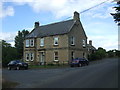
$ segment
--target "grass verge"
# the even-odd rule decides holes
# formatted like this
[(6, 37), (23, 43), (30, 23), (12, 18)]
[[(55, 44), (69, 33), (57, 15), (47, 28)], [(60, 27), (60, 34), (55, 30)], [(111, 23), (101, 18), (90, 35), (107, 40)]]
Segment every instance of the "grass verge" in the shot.
[(20, 83), (15, 82), (11, 82), (11, 81), (4, 80), (3, 82), (2, 80), (2, 88), (14, 88)]
[(29, 65), (29, 68), (32, 69), (46, 69), (44, 68), (48, 69), (57, 68), (62, 68), (69, 67), (69, 65)]

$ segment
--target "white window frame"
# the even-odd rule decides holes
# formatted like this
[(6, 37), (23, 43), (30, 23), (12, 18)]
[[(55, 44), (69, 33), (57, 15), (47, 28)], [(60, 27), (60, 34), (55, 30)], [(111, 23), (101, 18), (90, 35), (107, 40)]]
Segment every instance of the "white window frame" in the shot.
[(34, 39), (30, 39), (30, 46), (33, 47), (34, 45)]
[(30, 55), (29, 57), (29, 53), (24, 54), (26, 55), (26, 61), (29, 61)]
[(70, 43), (71, 41), (71, 45), (75, 45), (75, 37), (72, 36), (71, 39)]
[(83, 42), (83, 47), (86, 47), (86, 42), (84, 38), (82, 42)]
[(30, 53), (29, 57), (30, 55), (30, 61), (33, 61), (34, 59), (34, 53)]
[[(54, 45), (59, 45), (58, 44), (58, 40), (59, 38), (58, 37), (54, 37)], [(57, 41), (57, 44), (56, 43)]]
[(25, 44), (27, 48), (28, 47), (30, 46), (30, 42), (27, 38), (27, 40), (25, 40)]
[(57, 52), (58, 54), (58, 51), (55, 51), (54, 54), (54, 61), (59, 61), (59, 57), (57, 56), (58, 59), (56, 59), (56, 57), (55, 53)]
[(40, 46), (44, 46), (44, 38), (40, 38)]

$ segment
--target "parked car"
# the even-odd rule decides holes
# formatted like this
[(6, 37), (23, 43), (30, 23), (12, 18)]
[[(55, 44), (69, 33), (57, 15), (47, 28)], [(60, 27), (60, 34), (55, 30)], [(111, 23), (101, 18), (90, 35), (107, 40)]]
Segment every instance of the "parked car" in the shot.
[(8, 70), (15, 69), (19, 70), (22, 69), (28, 69), (28, 64), (19, 60), (12, 60), (14, 61), (10, 61), (7, 66), (8, 66)]
[(78, 66), (78, 67), (82, 67), (84, 65), (89, 65), (89, 60), (88, 60), (84, 58), (75, 58), (77, 59), (73, 59), (70, 64), (71, 67)]

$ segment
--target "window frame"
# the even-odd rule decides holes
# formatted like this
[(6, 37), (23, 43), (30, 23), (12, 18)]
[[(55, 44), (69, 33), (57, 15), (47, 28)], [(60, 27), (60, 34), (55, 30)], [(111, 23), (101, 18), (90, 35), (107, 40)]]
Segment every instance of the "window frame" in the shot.
[(70, 39), (70, 41), (71, 45), (75, 45), (75, 37), (73, 35)]
[(30, 46), (33, 47), (34, 47), (34, 39), (30, 39)]
[(73, 51), (71, 51), (71, 59), (73, 60), (75, 57), (75, 52)]
[(30, 46), (30, 42), (29, 39), (26, 39), (25, 42), (25, 46), (28, 47)]
[(82, 46), (85, 47), (86, 47), (86, 40), (84, 38), (82, 41)]
[[(58, 51), (55, 51), (54, 54), (54, 61), (59, 61)], [(56, 55), (57, 52), (57, 57)], [(57, 59), (56, 60), (56, 58), (57, 58)]]
[(26, 61), (29, 61), (30, 55), (29, 57), (29, 53), (26, 53)]
[[(58, 44), (59, 38), (58, 37), (54, 37), (54, 45), (59, 45)], [(57, 41), (57, 44), (56, 43)]]
[[(30, 61), (33, 61), (34, 59), (34, 53), (29, 53), (30, 55)], [(32, 59), (31, 60), (31, 58), (32, 58)]]
[(40, 45), (41, 47), (44, 46), (44, 38), (40, 38)]

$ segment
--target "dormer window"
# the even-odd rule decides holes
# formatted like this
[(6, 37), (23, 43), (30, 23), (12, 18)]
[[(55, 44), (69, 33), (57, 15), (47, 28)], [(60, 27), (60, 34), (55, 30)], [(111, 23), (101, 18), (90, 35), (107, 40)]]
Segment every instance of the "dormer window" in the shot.
[(75, 37), (72, 36), (71, 39), (71, 45), (75, 45)]
[(54, 45), (58, 45), (58, 37), (54, 37)]
[(40, 41), (40, 46), (44, 46), (44, 38), (41, 38)]
[(30, 44), (29, 40), (26, 40), (26, 47), (29, 47), (30, 45)]

